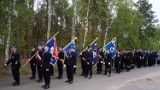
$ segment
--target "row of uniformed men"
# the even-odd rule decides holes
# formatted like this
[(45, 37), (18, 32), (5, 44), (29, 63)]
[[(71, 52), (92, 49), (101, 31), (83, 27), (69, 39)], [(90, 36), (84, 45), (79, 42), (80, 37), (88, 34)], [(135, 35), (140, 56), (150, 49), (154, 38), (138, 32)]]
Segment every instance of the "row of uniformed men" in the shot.
[[(101, 49), (98, 49), (98, 55), (99, 61), (97, 65), (97, 74), (101, 74), (102, 72), (102, 67), (104, 62), (105, 66), (105, 71), (104, 75), (107, 75), (107, 73), (109, 78), (111, 75), (111, 70), (113, 66), (115, 66), (116, 70), (116, 73), (120, 73), (122, 70), (126, 69), (126, 71), (130, 71), (135, 65), (139, 68), (142, 66), (146, 67), (147, 66), (151, 66), (155, 65), (156, 59), (158, 56), (158, 60), (157, 63), (160, 64), (160, 53), (156, 53), (155, 51), (149, 51), (145, 50), (145, 51), (140, 50), (132, 51), (127, 50), (121, 51), (117, 50), (117, 55), (113, 58), (109, 50), (102, 51)], [(45, 89), (51, 88), (50, 87), (50, 71), (52, 71), (51, 68), (50, 61), (52, 56), (48, 50), (48, 46), (46, 44), (44, 47), (44, 51), (41, 49), (43, 48), (42, 45), (38, 45), (38, 56), (35, 56), (30, 62), (31, 69), (32, 71), (32, 77), (31, 75), (30, 79), (35, 79), (36, 73), (36, 67), (38, 71), (38, 78), (37, 82), (41, 83), (44, 76), (45, 85), (41, 86)], [(59, 49), (57, 65), (58, 67), (58, 75), (57, 79), (62, 79), (63, 73), (63, 66), (67, 67), (66, 68), (67, 76), (68, 80), (65, 82), (69, 82), (67, 83), (72, 84), (74, 79), (73, 76), (76, 63), (77, 56), (72, 47), (70, 47), (69, 52), (65, 55), (62, 48), (60, 47)], [(94, 65), (93, 56), (93, 54), (91, 46), (88, 46), (88, 49), (86, 50), (83, 49), (79, 56), (80, 56), (81, 60), (82, 71), (82, 75), (86, 78), (87, 78), (89, 74), (89, 79), (93, 78), (92, 77), (92, 69)], [(20, 85), (20, 76), (19, 72), (20, 66), (20, 55), (18, 51), (17, 52), (17, 48), (14, 44), (11, 48), (11, 56), (9, 60), (6, 64), (7, 66), (10, 62), (12, 63), (11, 68), (12, 66), (12, 71), (15, 82), (12, 84), (15, 86)], [(32, 47), (31, 58), (36, 52), (36, 48), (34, 47)]]

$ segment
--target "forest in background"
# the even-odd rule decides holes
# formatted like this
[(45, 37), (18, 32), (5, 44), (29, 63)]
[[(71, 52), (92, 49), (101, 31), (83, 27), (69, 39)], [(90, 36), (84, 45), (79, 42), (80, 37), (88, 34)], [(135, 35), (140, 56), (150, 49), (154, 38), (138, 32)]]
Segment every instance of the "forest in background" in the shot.
[(149, 3), (148, 0), (139, 0), (137, 3), (132, 0), (0, 0), (0, 13), (1, 11), (0, 18), (0, 56), (2, 61), (6, 61), (9, 56), (9, 49), (12, 44), (17, 45), (18, 49), (21, 54), (23, 58), (29, 58), (30, 50), (31, 46), (33, 45), (37, 46), (39, 42), (40, 43), (44, 43), (48, 40), (58, 31), (61, 32), (57, 36), (57, 45), (63, 47), (69, 43), (74, 37), (77, 37), (76, 44), (77, 48), (79, 52), (83, 47), (87, 47), (97, 36), (99, 38), (97, 42), (98, 46), (101, 47), (115, 37), (118, 39), (116, 45), (118, 49), (133, 49), (137, 48), (146, 49), (153, 49), (158, 50), (160, 47), (160, 27), (156, 18), (155, 13), (152, 9), (152, 4)]

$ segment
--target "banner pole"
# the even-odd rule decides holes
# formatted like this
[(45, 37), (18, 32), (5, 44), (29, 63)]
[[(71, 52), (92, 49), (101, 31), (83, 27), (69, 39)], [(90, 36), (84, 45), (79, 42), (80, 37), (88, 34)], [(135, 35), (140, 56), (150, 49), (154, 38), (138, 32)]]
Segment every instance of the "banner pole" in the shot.
[[(27, 60), (27, 62), (21, 67), (24, 67), (28, 64), (30, 60), (34, 58), (38, 53), (38, 50), (31, 58)], [(50, 41), (51, 41), (51, 39), (55, 38), (59, 33), (59, 31), (49, 40), (48, 40), (46, 44)]]

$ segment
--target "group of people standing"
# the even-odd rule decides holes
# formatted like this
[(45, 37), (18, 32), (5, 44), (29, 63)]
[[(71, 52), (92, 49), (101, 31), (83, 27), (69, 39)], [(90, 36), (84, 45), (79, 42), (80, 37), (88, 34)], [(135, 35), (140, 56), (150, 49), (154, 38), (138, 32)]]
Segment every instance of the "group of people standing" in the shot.
[[(125, 70), (126, 71), (130, 71), (130, 70), (135, 68), (135, 67), (139, 68), (144, 67), (150, 66), (149, 67), (153, 66), (157, 63), (159, 66), (160, 64), (160, 52), (157, 52), (153, 50), (117, 50), (115, 56), (112, 55), (109, 49), (98, 49), (97, 52), (98, 59), (98, 63), (94, 63), (92, 47), (90, 46), (89, 45), (87, 49), (83, 49), (81, 53), (79, 55), (81, 61), (82, 73), (81, 75), (85, 78), (87, 78), (92, 79), (93, 71), (93, 67), (97, 65), (97, 74), (109, 75), (107, 76), (111, 78), (111, 73), (113, 68), (115, 69), (115, 73), (120, 73)], [(38, 51), (36, 51), (36, 47), (32, 46), (31, 53), (30, 57), (34, 57), (30, 60), (31, 72), (32, 70), (32, 75), (29, 79), (33, 80), (36, 79), (36, 70), (38, 73), (38, 80), (35, 82), (41, 83), (44, 79), (45, 84), (41, 87), (45, 89), (50, 89), (50, 76), (53, 75), (53, 67), (50, 62), (52, 56), (49, 50), (49, 46), (48, 45), (44, 45), (44, 46), (40, 44), (39, 46), (38, 44)], [(73, 49), (73, 47), (70, 47), (68, 52), (64, 54), (62, 47), (59, 47), (59, 50), (57, 60), (58, 75), (57, 79), (62, 79), (63, 77), (63, 67), (67, 68), (66, 69), (67, 79), (66, 83), (72, 84), (74, 79), (74, 74), (76, 66), (77, 56), (76, 52)], [(12, 63), (11, 67), (12, 69), (12, 73), (15, 81), (12, 86), (15, 86), (20, 85), (20, 72), (19, 72), (21, 64), (20, 63), (20, 55), (15, 45), (11, 46), (11, 53), (10, 58), (6, 64), (4, 65), (9, 65), (7, 64)], [(103, 64), (104, 66), (104, 71), (103, 68)]]

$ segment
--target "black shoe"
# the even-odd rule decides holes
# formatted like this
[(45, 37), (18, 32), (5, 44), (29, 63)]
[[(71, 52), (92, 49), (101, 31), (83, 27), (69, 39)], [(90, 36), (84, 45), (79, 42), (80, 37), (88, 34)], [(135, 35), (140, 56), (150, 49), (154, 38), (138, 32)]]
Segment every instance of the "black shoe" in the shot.
[(68, 80), (66, 81), (64, 82), (71, 82)]
[(73, 81), (70, 81), (69, 84), (73, 84)]
[(107, 75), (105, 72), (103, 75)]
[(80, 74), (80, 76), (84, 76), (84, 74)]
[(48, 85), (43, 85), (42, 88), (46, 87)]
[(43, 88), (45, 89), (49, 89), (50, 87), (51, 86), (47, 85)]
[(92, 79), (92, 76), (91, 76), (87, 79)]
[(13, 86), (19, 86), (21, 84), (19, 83), (15, 82), (17, 83), (13, 83)]
[(59, 76), (55, 79), (62, 79), (62, 76)]
[(110, 73), (108, 76), (109, 77), (111, 77)]
[(41, 83), (42, 81), (43, 80), (38, 80), (35, 82)]
[(84, 76), (84, 78), (87, 78), (89, 76)]
[(33, 77), (31, 77), (28, 79), (34, 80), (36, 78), (32, 76)]
[(42, 80), (38, 80), (40, 81), (38, 83), (44, 82)]

